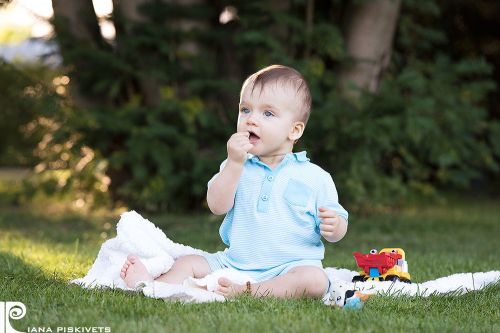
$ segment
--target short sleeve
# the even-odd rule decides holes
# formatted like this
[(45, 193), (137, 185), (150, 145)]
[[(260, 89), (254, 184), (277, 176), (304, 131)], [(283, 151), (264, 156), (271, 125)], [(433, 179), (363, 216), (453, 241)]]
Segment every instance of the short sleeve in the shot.
[(330, 174), (326, 173), (318, 192), (316, 202), (316, 206), (315, 217), (318, 227), (321, 222), (317, 216), (319, 207), (324, 207), (328, 209), (333, 210), (347, 221), (348, 221), (348, 212), (342, 207), (338, 201), (338, 194), (333, 180)]
[(227, 160), (227, 159), (223, 161), (220, 166), (219, 171), (219, 172), (214, 175), (209, 181), (207, 184), (207, 188), (210, 187), (211, 184), (220, 172), (225, 167)]

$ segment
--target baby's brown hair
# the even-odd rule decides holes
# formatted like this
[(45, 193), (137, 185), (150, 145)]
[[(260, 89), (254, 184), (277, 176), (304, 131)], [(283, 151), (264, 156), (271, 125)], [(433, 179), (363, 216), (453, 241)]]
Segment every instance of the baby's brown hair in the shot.
[(245, 80), (242, 89), (249, 84), (252, 84), (252, 93), (257, 86), (260, 86), (260, 92), (268, 83), (275, 82), (276, 84), (280, 83), (284, 86), (288, 86), (294, 89), (300, 101), (299, 112), (299, 120), (307, 124), (311, 110), (311, 101), (312, 103), (311, 93), (306, 80), (297, 70), (283, 65), (272, 65), (267, 67), (266, 67), (251, 75)]

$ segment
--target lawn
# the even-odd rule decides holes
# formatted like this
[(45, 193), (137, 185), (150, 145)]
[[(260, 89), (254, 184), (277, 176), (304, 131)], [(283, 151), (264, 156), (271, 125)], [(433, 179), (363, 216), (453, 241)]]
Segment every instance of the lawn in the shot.
[[(3, 202), (0, 206), (0, 301), (22, 301), (27, 307), (26, 317), (10, 321), (17, 330), (34, 332), (49, 327), (55, 332), (57, 327), (110, 327), (112, 332), (363, 332), (419, 331), (424, 332), (500, 332), (500, 284), (461, 296), (403, 297), (398, 298), (372, 297), (362, 311), (345, 311), (327, 307), (317, 300), (294, 300), (254, 299), (244, 296), (232, 302), (212, 304), (185, 305), (146, 298), (137, 294), (108, 290), (84, 290), (77, 286), (68, 284), (69, 280), (83, 276), (91, 265), (103, 240), (114, 236), (114, 227), (119, 213), (104, 211), (86, 213), (64, 208), (60, 205), (28, 205), (16, 206)], [(498, 244), (500, 209), (497, 198), (454, 198), (446, 202), (409, 205), (397, 211), (380, 212), (365, 216), (351, 215), (349, 233), (340, 243), (327, 245), (324, 265), (356, 269), (352, 252), (394, 246), (405, 248), (413, 281), (422, 282), (455, 273), (500, 270)], [(175, 216), (169, 215), (146, 216), (161, 228), (175, 241), (212, 251), (224, 248), (218, 237), (218, 227), (221, 220), (206, 214)]]

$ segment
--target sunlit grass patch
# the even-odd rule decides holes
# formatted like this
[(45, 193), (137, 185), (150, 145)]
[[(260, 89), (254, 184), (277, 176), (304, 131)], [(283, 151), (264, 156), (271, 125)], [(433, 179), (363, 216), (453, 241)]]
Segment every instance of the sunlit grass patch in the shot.
[[(54, 274), (63, 279), (71, 279), (85, 275), (94, 259), (96, 252), (86, 247), (82, 250), (79, 245), (79, 239), (75, 240), (73, 246), (66, 244), (60, 244), (52, 242), (44, 242), (23, 237), (22, 233), (15, 231), (2, 232), (0, 239), (0, 252), (4, 252), (9, 253), (17, 257), (25, 263), (39, 268), (47, 276)], [(11, 269), (14, 267), (7, 267)]]

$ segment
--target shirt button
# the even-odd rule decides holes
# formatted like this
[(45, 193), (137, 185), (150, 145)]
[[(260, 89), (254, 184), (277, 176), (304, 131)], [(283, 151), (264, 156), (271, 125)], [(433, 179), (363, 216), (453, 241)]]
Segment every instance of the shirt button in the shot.
[(274, 177), (271, 175), (270, 175), (267, 177), (268, 181), (273, 181)]
[(268, 196), (266, 195), (262, 195), (261, 199), (264, 201), (267, 201), (268, 200)]

